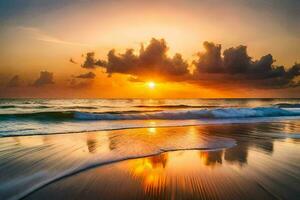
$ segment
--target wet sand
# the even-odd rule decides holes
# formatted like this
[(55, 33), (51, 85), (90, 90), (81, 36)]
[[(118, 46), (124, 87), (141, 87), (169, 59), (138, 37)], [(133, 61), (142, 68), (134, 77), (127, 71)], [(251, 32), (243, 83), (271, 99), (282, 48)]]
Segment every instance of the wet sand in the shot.
[(151, 128), (132, 129), (113, 131), (103, 131), (87, 133), (43, 136), (31, 136), (0, 138), (0, 199), (148, 199), (282, 199), (298, 199), (300, 192), (300, 141), (299, 137), (300, 127), (300, 121), (287, 121), (274, 123), (238, 124), (190, 126), (185, 127)]

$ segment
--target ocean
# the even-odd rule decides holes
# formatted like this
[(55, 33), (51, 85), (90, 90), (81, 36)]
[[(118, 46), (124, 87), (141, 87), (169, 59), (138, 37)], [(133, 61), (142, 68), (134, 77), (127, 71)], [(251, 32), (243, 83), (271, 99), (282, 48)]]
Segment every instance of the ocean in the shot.
[(45, 134), (74, 133), (88, 131), (108, 130), (121, 129), (144, 127), (178, 126), (206, 124), (241, 123), (252, 123), (266, 121), (275, 121), (287, 119), (300, 119), (300, 99), (0, 99), (0, 136), (35, 135)]
[(1, 99), (0, 107), (0, 199), (181, 199), (298, 199), (300, 192), (300, 158), (298, 154), (300, 147), (300, 99)]

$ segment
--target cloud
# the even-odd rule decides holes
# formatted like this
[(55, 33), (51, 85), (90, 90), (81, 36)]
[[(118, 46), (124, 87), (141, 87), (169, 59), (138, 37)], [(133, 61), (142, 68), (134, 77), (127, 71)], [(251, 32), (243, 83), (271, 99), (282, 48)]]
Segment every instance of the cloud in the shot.
[(275, 60), (271, 54), (264, 55), (258, 60), (254, 60), (247, 54), (247, 47), (242, 45), (224, 50), (222, 58), (221, 53), (221, 45), (217, 45), (213, 43), (204, 42), (204, 47), (206, 51), (198, 54), (198, 58), (193, 63), (196, 69), (196, 72), (193, 77), (194, 81), (198, 79), (200, 82), (207, 81), (205, 82), (224, 84), (238, 83), (258, 88), (274, 88), (295, 87), (300, 85), (293, 79), (300, 75), (300, 64), (295, 64), (289, 69), (283, 66), (278, 66), (274, 64)]
[(18, 26), (17, 29), (22, 31), (28, 34), (34, 39), (40, 41), (49, 43), (53, 43), (65, 45), (80, 46), (89, 46), (91, 45), (80, 43), (72, 42), (63, 40), (56, 37), (50, 35), (46, 33), (40, 29), (35, 27), (32, 27)]
[(35, 81), (32, 85), (36, 87), (40, 87), (45, 85), (54, 84), (53, 77), (53, 73), (51, 73), (47, 71), (41, 71), (40, 74), (39, 78), (36, 80)]
[(95, 53), (93, 52), (88, 52), (86, 55), (85, 61), (84, 62), (81, 66), (84, 68), (89, 69), (95, 69), (97, 67), (101, 66), (105, 66), (106, 64), (106, 62), (105, 61), (97, 60), (95, 58)]
[(8, 82), (6, 86), (9, 87), (19, 87), (20, 85), (20, 77), (17, 75), (16, 75), (12, 77)]
[(178, 81), (197, 84), (209, 87), (222, 88), (228, 88), (229, 85), (233, 87), (241, 87), (273, 89), (293, 87), (298, 87), (300, 83), (297, 79), (300, 74), (300, 64), (296, 63), (289, 68), (284, 66), (279, 66), (275, 64), (275, 60), (271, 54), (264, 55), (260, 59), (256, 60), (249, 56), (247, 50), (247, 46), (243, 45), (226, 49), (222, 52), (222, 45), (207, 41), (203, 43), (204, 51), (197, 53), (197, 56), (190, 64), (178, 53), (171, 58), (168, 53), (169, 49), (165, 40), (152, 38), (149, 44), (145, 48), (142, 44), (137, 54), (133, 49), (128, 49), (123, 53), (118, 53), (113, 49), (108, 52), (106, 60), (96, 59), (94, 51), (87, 53), (85, 61), (81, 67), (89, 69), (103, 68), (109, 76), (115, 73), (130, 75), (128, 80), (132, 82), (137, 82), (146, 81), (150, 78), (155, 80)]
[(87, 54), (86, 59), (82, 67), (87, 68), (94, 68), (97, 66), (104, 68), (109, 75), (111, 75), (115, 73), (128, 74), (135, 76), (139, 76), (143, 77), (159, 75), (160, 76), (167, 77), (170, 79), (176, 79), (189, 74), (188, 67), (188, 63), (182, 58), (181, 54), (175, 54), (172, 58), (167, 55), (169, 48), (166, 43), (164, 39), (160, 39), (160, 40), (153, 38), (148, 46), (144, 47), (142, 44), (138, 54), (135, 54), (133, 49), (128, 49), (123, 53), (119, 53), (118, 55), (114, 49), (110, 50), (107, 55), (107, 61), (101, 60), (97, 60), (94, 58), (95, 54), (91, 52)]
[(82, 89), (90, 87), (93, 84), (93, 80), (92, 79), (78, 80), (74, 78), (70, 79), (68, 83), (68, 87), (75, 89)]
[(76, 78), (87, 79), (93, 79), (97, 76), (92, 72), (90, 72), (76, 76)]
[(74, 64), (79, 64), (77, 62), (73, 60), (73, 57), (72, 59), (71, 57), (69, 61)]
[(197, 72), (206, 72), (210, 73), (217, 72), (221, 71), (223, 66), (221, 55), (221, 45), (219, 44), (215, 44), (211, 42), (207, 42), (207, 41), (203, 43), (203, 44), (205, 51), (206, 52), (200, 52), (197, 54), (198, 58), (198, 60), (193, 61), (193, 63), (196, 67)]

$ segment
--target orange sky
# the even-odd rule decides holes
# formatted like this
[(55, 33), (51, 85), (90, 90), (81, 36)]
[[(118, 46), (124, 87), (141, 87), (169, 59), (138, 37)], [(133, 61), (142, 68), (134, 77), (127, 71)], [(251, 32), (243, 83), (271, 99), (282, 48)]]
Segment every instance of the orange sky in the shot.
[[(276, 65), (283, 65), (289, 68), (300, 59), (300, 49), (299, 26), (297, 29), (297, 15), (292, 12), (294, 0), (281, 5), (273, 4), (269, 5), (257, 0), (252, 4), (245, 1), (232, 0), (228, 1), (159, 1), (73, 1), (65, 0), (60, 3), (48, 1), (43, 5), (30, 0), (26, 6), (21, 4), (19, 0), (12, 0), (11, 4), (1, 3), (0, 7), (4, 9), (0, 22), (1, 29), (0, 34), (1, 51), (0, 58), (0, 97), (71, 97), (90, 98), (94, 97), (107, 98), (180, 98), (213, 97), (279, 97), (294, 96), (299, 89), (292, 88), (264, 90), (250, 87), (233, 87), (223, 88), (191, 83), (191, 81), (183, 82), (148, 80), (157, 82), (155, 89), (149, 88), (145, 82), (136, 82), (128, 81), (130, 74), (114, 74), (110, 78), (104, 69), (91, 70), (97, 76), (92, 80), (81, 80), (74, 77), (91, 71), (80, 67), (86, 58), (81, 55), (90, 52), (95, 52), (97, 59), (106, 59), (107, 52), (111, 49), (116, 49), (117, 53), (122, 53), (128, 48), (139, 49), (141, 43), (148, 45), (151, 38), (165, 39), (169, 48), (167, 55), (171, 57), (178, 51), (189, 64), (196, 58), (197, 52), (204, 51), (202, 44), (206, 40), (222, 45), (222, 50), (240, 45), (247, 45), (248, 54), (254, 59), (258, 59), (262, 56), (271, 53), (276, 60)], [(32, 86), (38, 78), (41, 71), (47, 71), (53, 73), (54, 84), (50, 84), (39, 87)], [(7, 87), (7, 83), (16, 75), (20, 76), (18, 87)], [(73, 79), (77, 81), (75, 86), (71, 87), (69, 82)], [(70, 63), (70, 58), (78, 64)]]

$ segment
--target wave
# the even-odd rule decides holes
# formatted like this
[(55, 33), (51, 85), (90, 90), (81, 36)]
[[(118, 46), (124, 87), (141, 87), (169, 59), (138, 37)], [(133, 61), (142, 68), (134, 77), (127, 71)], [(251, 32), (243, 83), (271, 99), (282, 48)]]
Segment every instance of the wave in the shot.
[(15, 107), (14, 105), (3, 105), (1, 106), (0, 107), (2, 109), (16, 108)]
[(42, 112), (28, 113), (24, 113), (6, 114), (0, 114), (0, 120), (21, 119), (27, 119), (46, 120), (60, 120), (69, 119), (73, 119), (74, 115), (74, 112), (70, 112), (55, 111), (51, 112)]
[(98, 112), (89, 112), (69, 111), (54, 111), (26, 113), (3, 114), (0, 114), (0, 120), (19, 119), (25, 119), (46, 120), (72, 120), (70, 119), (77, 120), (84, 120), (82, 119), (81, 119), (80, 115), (92, 115), (97, 116), (102, 115), (107, 116), (107, 117), (109, 121), (109, 116), (117, 116), (128, 115), (146, 113), (159, 112), (162, 110), (150, 110), (152, 111), (145, 110), (147, 111), (141, 110), (128, 110), (126, 111), (120, 111)]
[(96, 113), (90, 112), (68, 111), (39, 112), (33, 113), (2, 114), (0, 114), (0, 120), (14, 120), (23, 119), (46, 120), (112, 120), (149, 120), (153, 119), (162, 120), (177, 120), (200, 119), (229, 119), (236, 118), (234, 119), (245, 118), (270, 117), (295, 116), (300, 116), (300, 110), (288, 110), (276, 107), (257, 107), (255, 108), (225, 108), (209, 109), (193, 110), (159, 111), (159, 110), (148, 112), (150, 111), (138, 111), (134, 110), (114, 112), (108, 112)]
[(80, 120), (138, 120), (157, 119), (169, 120), (173, 120), (196, 119), (216, 119), (239, 118), (265, 117), (295, 116), (300, 116), (300, 112), (288, 110), (286, 110), (279, 108), (260, 107), (258, 108), (233, 108), (215, 109), (211, 109), (180, 111), (166, 111), (150, 113), (128, 114), (98, 114), (78, 112), (74, 112), (74, 118)]
[(300, 108), (300, 104), (298, 103), (293, 104), (289, 103), (278, 103), (280, 104), (276, 104), (274, 105), (280, 108)]
[(2, 105), (1, 104), (0, 109), (6, 109), (15, 108), (30, 109), (39, 109), (50, 108), (52, 107), (46, 106), (27, 106), (13, 105)]
[[(15, 105), (0, 105), (0, 109), (9, 109), (14, 108), (31, 109), (43, 109), (52, 108), (69, 109), (96, 109), (99, 107), (93, 106), (31, 106)], [(113, 108), (110, 106), (99, 106), (102, 108)]]
[(170, 109), (175, 108), (173, 109), (180, 108), (212, 108), (221, 107), (219, 106), (215, 106), (205, 105), (207, 106), (201, 105), (189, 105), (182, 104), (178, 105), (138, 105), (133, 107), (146, 108), (168, 108)]

